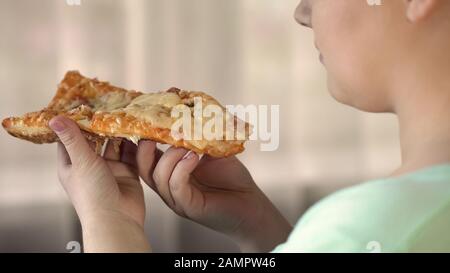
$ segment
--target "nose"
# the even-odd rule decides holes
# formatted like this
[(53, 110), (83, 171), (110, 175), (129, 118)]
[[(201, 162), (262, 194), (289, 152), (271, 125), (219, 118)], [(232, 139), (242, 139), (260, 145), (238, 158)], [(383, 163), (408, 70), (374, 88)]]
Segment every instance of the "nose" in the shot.
[(301, 25), (307, 27), (312, 28), (311, 17), (312, 11), (311, 7), (310, 0), (302, 0), (298, 6), (297, 7), (295, 13), (295, 20)]

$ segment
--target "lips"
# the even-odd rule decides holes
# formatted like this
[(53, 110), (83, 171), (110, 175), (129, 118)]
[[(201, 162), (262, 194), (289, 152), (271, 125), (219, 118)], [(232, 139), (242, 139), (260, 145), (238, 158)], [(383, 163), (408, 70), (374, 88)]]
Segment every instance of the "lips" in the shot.
[(314, 44), (316, 49), (318, 50), (319, 54), (319, 59), (322, 64), (324, 62), (324, 58), (320, 51), (320, 50), (316, 42)]

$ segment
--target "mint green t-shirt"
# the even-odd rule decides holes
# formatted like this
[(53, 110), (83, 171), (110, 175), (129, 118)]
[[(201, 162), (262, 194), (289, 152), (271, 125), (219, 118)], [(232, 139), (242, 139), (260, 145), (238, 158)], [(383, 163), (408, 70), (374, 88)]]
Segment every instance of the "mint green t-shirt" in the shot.
[(450, 252), (450, 164), (431, 167), (399, 177), (372, 181), (346, 189), (341, 190), (319, 202), (306, 212), (304, 216), (300, 219), (287, 241), (274, 249), (273, 253), (284, 252)]

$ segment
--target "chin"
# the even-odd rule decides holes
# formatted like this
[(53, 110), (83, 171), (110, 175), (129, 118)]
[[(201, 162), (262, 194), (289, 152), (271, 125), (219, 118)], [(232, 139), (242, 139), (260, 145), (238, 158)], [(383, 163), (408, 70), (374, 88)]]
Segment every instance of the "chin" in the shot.
[(349, 97), (348, 93), (345, 88), (343, 88), (334, 81), (332, 79), (328, 78), (328, 83), (327, 81), (328, 89), (328, 90), (331, 96), (339, 103), (347, 105), (352, 106), (350, 102), (348, 97)]
[(365, 112), (376, 113), (382, 113), (391, 112), (388, 106), (384, 103), (380, 103), (377, 98), (368, 95), (364, 92), (358, 91), (354, 91), (354, 89), (346, 88), (341, 87), (343, 86), (337, 85), (333, 80), (328, 80), (328, 89), (331, 95), (336, 101), (340, 103), (357, 109)]

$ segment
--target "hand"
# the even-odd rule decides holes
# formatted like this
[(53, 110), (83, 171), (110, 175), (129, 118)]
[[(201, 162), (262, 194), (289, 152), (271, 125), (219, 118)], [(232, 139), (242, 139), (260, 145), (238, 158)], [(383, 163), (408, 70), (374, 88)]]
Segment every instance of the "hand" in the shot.
[(121, 153), (115, 151), (113, 143), (108, 143), (103, 157), (97, 155), (82, 134), (76, 123), (69, 119), (59, 116), (51, 120), (49, 125), (55, 132), (62, 143), (58, 143), (58, 176), (61, 183), (70, 198), (81, 221), (83, 232), (84, 247), (85, 251), (101, 252), (146, 251), (150, 249), (144, 233), (145, 204), (143, 190), (138, 177), (136, 161), (136, 146), (128, 141), (121, 144)]
[(270, 251), (277, 245), (285, 241), (291, 230), (291, 226), (256, 185), (248, 171), (240, 161), (234, 156), (226, 158), (213, 158), (205, 155), (201, 160), (194, 152), (188, 152), (184, 149), (171, 147), (164, 154), (156, 148), (156, 143), (149, 141), (140, 141), (137, 155), (137, 159), (139, 174), (152, 189), (157, 192), (169, 207), (179, 215), (188, 218), (201, 224), (228, 235), (236, 241), (243, 251)]

